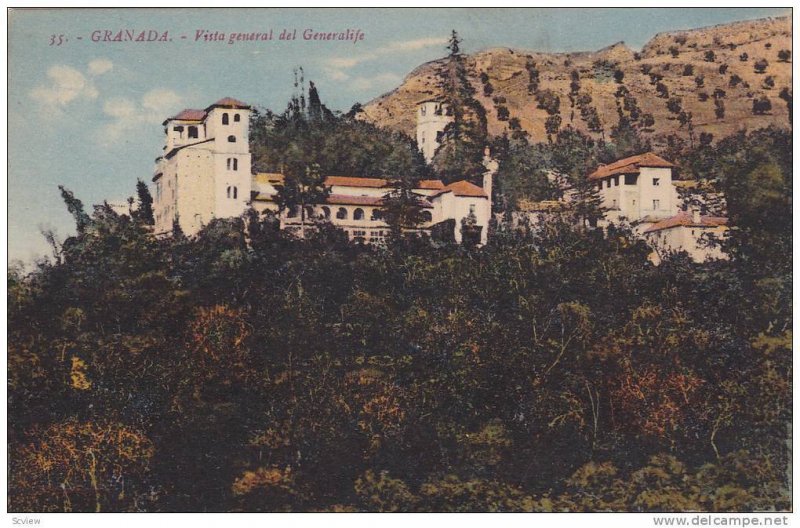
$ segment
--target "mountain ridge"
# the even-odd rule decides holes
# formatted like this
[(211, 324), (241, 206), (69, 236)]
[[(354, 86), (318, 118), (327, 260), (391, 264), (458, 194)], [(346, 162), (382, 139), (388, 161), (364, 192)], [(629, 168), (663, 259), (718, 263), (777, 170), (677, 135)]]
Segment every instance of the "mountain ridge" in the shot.
[[(545, 122), (550, 114), (537, 103), (536, 94), (528, 89), (530, 75), (526, 65), (533, 61), (539, 77), (537, 92), (549, 90), (558, 96), (561, 127), (571, 126), (596, 138), (606, 137), (619, 119), (619, 107), (630, 117), (629, 106), (637, 108), (639, 128), (656, 145), (666, 143), (668, 136), (675, 135), (687, 141), (695, 141), (702, 132), (719, 139), (743, 129), (750, 130), (772, 125), (790, 128), (787, 106), (779, 94), (783, 88), (791, 90), (791, 59), (784, 63), (779, 57), (781, 50), (791, 50), (791, 17), (773, 17), (657, 33), (637, 52), (621, 40), (594, 51), (546, 52), (507, 47), (492, 47), (465, 55), (476, 97), (486, 109), (489, 134), (495, 136), (511, 132), (514, 118), (534, 142), (548, 140)], [(365, 104), (360, 119), (414, 135), (416, 102), (440, 95), (436, 82), (435, 69), (445, 58), (439, 58), (419, 65), (406, 75), (400, 85)], [(653, 115), (653, 126), (644, 126), (640, 120), (643, 114)], [(754, 113), (754, 101), (769, 100), (769, 110), (763, 105)], [(592, 107), (598, 118), (593, 130), (589, 125)], [(762, 72), (757, 72), (756, 64), (764, 59), (767, 63)], [(571, 86), (575, 76), (577, 71), (579, 86), (577, 93)], [(587, 104), (577, 104), (579, 94), (583, 101), (592, 100)]]

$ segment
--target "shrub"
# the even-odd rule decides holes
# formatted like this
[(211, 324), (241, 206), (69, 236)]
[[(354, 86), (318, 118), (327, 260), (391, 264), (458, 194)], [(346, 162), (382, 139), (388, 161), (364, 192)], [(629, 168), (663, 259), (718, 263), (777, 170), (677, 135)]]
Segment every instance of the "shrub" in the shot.
[(709, 50), (705, 52), (704, 56), (704, 60), (707, 62), (715, 62), (716, 57), (714, 52), (713, 50)]
[(741, 62), (746, 62), (749, 58), (749, 57), (747, 53), (744, 53), (740, 54), (739, 58)]
[(719, 66), (719, 70), (718, 70), (720, 74), (724, 74), (726, 73), (728, 69), (728, 65), (726, 64), (722, 64)]
[(505, 106), (498, 106), (497, 109), (497, 116), (498, 120), (503, 121), (507, 121), (509, 118), (509, 111), (507, 107)]
[(778, 56), (779, 62), (788, 62), (791, 57), (791, 51), (789, 50), (783, 49), (778, 52)]
[(769, 63), (766, 59), (761, 59), (755, 63), (754, 64), (754, 69), (755, 73), (761, 74), (765, 72), (767, 68)]
[(694, 70), (693, 65), (689, 64), (688, 64), (684, 66), (684, 67), (682, 75), (685, 76), (691, 76), (694, 74)]
[(764, 96), (753, 100), (752, 113), (756, 115), (762, 115), (767, 113), (771, 111), (772, 107), (771, 103), (768, 97)]

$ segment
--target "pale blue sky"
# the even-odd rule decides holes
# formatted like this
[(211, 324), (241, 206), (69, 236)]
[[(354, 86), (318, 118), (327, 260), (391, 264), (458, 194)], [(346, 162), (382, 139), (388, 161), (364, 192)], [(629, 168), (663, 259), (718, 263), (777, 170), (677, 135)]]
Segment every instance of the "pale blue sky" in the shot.
[[(237, 9), (95, 10), (75, 9), (14, 11), (9, 20), (9, 259), (29, 260), (48, 251), (39, 228), (53, 228), (63, 238), (74, 230), (56, 188), (63, 183), (88, 205), (106, 200), (121, 200), (133, 193), (137, 177), (149, 182), (154, 160), (162, 148), (162, 120), (186, 107), (204, 107), (225, 95), (278, 111), (283, 109), (292, 91), (292, 69), (303, 65), (307, 78), (317, 83), (323, 100), (330, 108), (345, 111), (355, 102), (364, 103), (396, 86), (416, 65), (444, 56), (444, 42), (452, 28), (460, 32), (466, 52), (500, 46), (546, 51), (594, 50), (621, 40), (637, 50), (657, 32), (698, 27), (733, 21), (791, 14), (789, 9), (451, 9)], [(366, 37), (360, 42), (242, 42), (194, 42), (196, 29), (227, 32), (274, 32), (275, 39), (283, 28), (324, 31), (361, 30)], [(169, 31), (172, 43), (94, 43), (90, 38), (93, 31), (123, 29)], [(62, 34), (69, 40), (61, 46), (49, 46), (53, 34)]]

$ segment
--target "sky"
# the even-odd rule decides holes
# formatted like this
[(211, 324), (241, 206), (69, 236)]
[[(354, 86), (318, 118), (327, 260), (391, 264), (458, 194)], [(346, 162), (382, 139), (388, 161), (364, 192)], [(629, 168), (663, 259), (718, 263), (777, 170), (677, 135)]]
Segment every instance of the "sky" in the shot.
[[(752, 8), (655, 9), (633, 8), (575, 9), (538, 8), (518, 9), (454, 8), (432, 9), (57, 9), (13, 10), (9, 17), (8, 217), (9, 261), (31, 262), (49, 251), (41, 230), (52, 230), (62, 239), (74, 232), (74, 225), (60, 198), (58, 184), (70, 188), (87, 207), (105, 200), (122, 201), (134, 194), (137, 178), (149, 182), (163, 143), (163, 120), (185, 108), (204, 108), (224, 96), (282, 112), (293, 91), (293, 69), (303, 66), (307, 80), (314, 80), (327, 107), (346, 112), (355, 102), (365, 103), (399, 85), (406, 74), (420, 64), (443, 56), (450, 30), (457, 29), (467, 53), (491, 47), (508, 47), (549, 52), (595, 50), (622, 40), (636, 51), (658, 32), (694, 28), (741, 20), (791, 14), (788, 8)], [(362, 32), (363, 40), (337, 41), (304, 40), (303, 32), (341, 32), (349, 30)], [(106, 42), (104, 36), (114, 37), (121, 29), (165, 38), (165, 42)], [(272, 41), (229, 41), (231, 33), (266, 33), (272, 30)], [(278, 40), (282, 30), (296, 30), (296, 40)], [(225, 33), (225, 40), (206, 40), (197, 34), (207, 35)]]

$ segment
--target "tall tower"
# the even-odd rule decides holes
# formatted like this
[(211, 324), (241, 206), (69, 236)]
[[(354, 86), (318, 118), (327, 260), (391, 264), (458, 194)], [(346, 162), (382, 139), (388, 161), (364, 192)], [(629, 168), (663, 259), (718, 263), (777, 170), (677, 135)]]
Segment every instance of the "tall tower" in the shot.
[(244, 213), (250, 201), (250, 194), (252, 182), (251, 169), (251, 155), (249, 149), (249, 126), (250, 106), (231, 98), (224, 98), (206, 108), (207, 116), (206, 121), (210, 136), (214, 138), (212, 145), (212, 152), (215, 174), (215, 201), (214, 216), (218, 218), (237, 217)]
[(441, 143), (441, 136), (446, 126), (453, 119), (448, 114), (447, 105), (439, 100), (435, 99), (420, 102), (417, 106), (417, 121), (416, 136), (418, 149), (422, 152), (427, 164), (432, 160), (436, 151)]
[(156, 167), (153, 179), (155, 186), (154, 201), (155, 231), (158, 235), (172, 232), (173, 222), (177, 220), (185, 234), (194, 235), (213, 219), (240, 216), (249, 205), (251, 185), (251, 156), (249, 150), (249, 124), (250, 106), (231, 98), (224, 98), (202, 110), (188, 109), (164, 121), (165, 131), (164, 154), (156, 159)]

